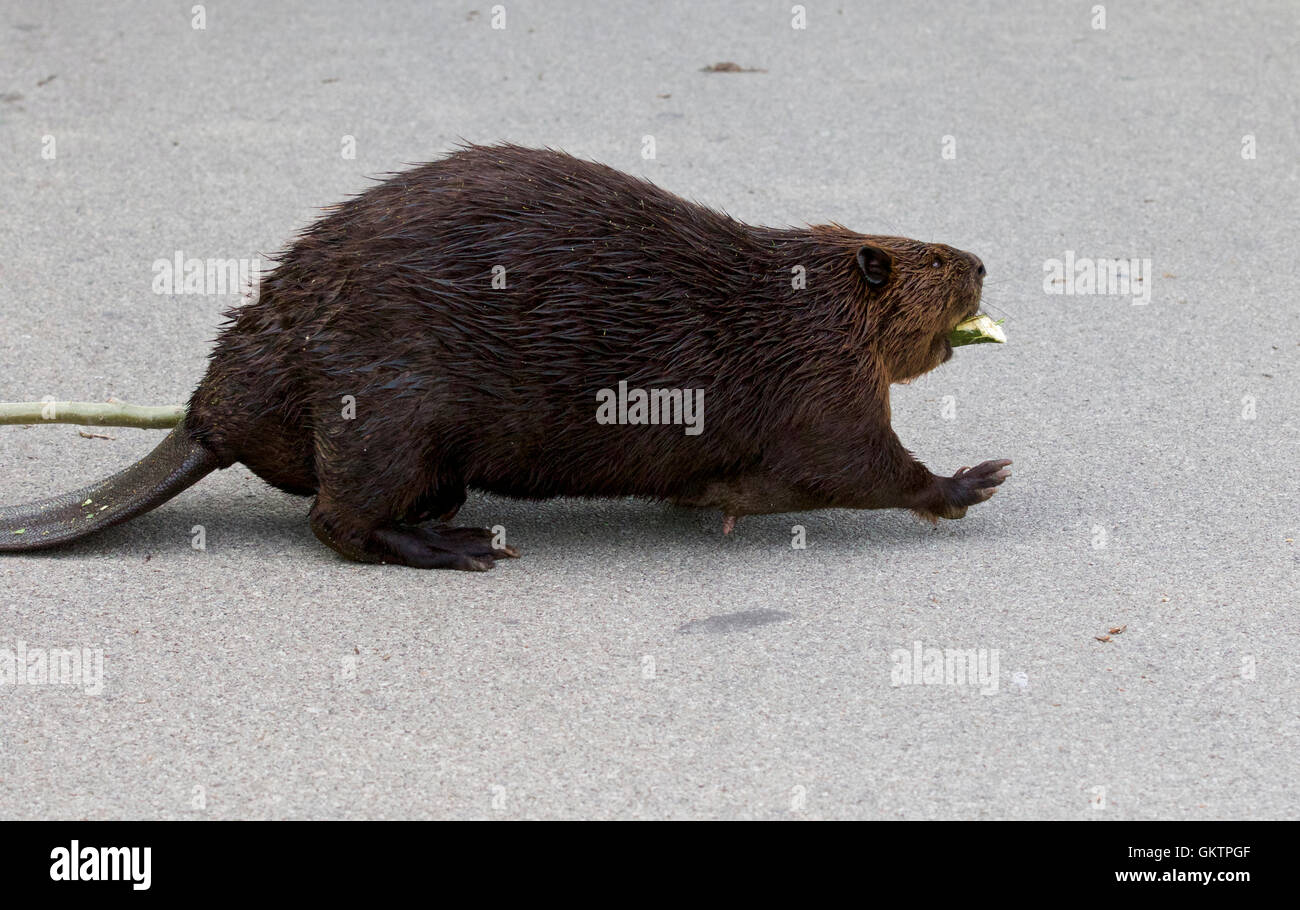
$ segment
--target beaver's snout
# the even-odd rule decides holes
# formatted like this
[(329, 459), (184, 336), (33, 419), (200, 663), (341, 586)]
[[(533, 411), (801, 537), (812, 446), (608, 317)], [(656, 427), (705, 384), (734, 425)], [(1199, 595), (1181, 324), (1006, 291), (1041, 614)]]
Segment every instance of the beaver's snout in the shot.
[(972, 317), (978, 313), (980, 301), (982, 296), (982, 284), (987, 272), (982, 260), (975, 254), (963, 251), (970, 265), (970, 279), (972, 290), (970, 303), (964, 308), (958, 322)]
[(967, 264), (967, 270), (973, 282), (977, 284), (981, 283), (987, 273), (986, 269), (980, 257), (972, 253), (965, 251), (958, 251)]

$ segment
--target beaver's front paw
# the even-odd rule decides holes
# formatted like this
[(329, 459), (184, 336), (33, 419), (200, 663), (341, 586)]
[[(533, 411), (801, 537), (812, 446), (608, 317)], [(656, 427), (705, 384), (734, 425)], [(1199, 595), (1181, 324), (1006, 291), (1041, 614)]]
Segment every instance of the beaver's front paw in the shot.
[(1011, 475), (1003, 469), (1013, 463), (1008, 459), (984, 462), (973, 468), (962, 467), (950, 478), (945, 479), (943, 487), (944, 507), (937, 513), (937, 517), (956, 519), (963, 517), (968, 507), (988, 499), (996, 492), (996, 488)]

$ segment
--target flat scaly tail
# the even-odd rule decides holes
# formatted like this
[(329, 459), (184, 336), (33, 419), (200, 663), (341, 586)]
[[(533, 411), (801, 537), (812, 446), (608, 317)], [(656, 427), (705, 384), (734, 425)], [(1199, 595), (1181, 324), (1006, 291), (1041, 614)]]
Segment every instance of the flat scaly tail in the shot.
[(123, 522), (159, 506), (219, 467), (218, 459), (192, 438), (182, 420), (157, 447), (139, 461), (118, 473), (75, 491), (19, 506), (0, 506), (0, 552), (23, 552), (59, 546)]

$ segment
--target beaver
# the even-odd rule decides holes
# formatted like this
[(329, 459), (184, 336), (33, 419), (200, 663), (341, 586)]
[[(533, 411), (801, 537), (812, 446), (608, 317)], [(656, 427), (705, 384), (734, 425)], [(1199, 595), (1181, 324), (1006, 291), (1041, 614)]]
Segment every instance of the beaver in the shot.
[[(939, 477), (910, 455), (891, 429), (890, 384), (912, 380), (953, 356), (947, 333), (978, 310), (985, 268), (978, 256), (942, 244), (856, 233), (838, 224), (791, 228), (754, 227), (606, 166), (561, 153), (508, 145), (462, 145), (444, 158), (397, 173), (333, 208), (300, 234), (262, 279), (256, 300), (231, 310), (183, 420), (154, 451), (133, 466), (76, 492), (0, 511), (0, 551), (26, 551), (67, 543), (152, 509), (212, 471), (239, 462), (280, 491), (315, 497), (308, 516), (315, 536), (349, 560), (480, 571), (519, 553), (484, 529), (450, 525), (469, 488), (518, 498), (635, 496), (722, 510), (728, 533), (739, 516), (824, 508), (909, 509), (930, 520), (960, 518), (1007, 479), (1005, 458)], [(672, 421), (599, 421), (593, 417), (602, 392), (618, 388), (683, 391), (702, 405), (694, 434)]]

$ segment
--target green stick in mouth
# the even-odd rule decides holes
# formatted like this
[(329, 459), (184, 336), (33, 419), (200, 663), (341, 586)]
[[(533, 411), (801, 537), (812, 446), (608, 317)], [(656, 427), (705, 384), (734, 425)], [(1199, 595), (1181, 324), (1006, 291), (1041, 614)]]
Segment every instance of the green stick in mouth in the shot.
[(995, 322), (988, 316), (984, 314), (978, 314), (957, 325), (947, 337), (949, 342), (955, 347), (972, 344), (989, 343), (1006, 343), (1006, 336), (1000, 326), (1000, 322)]

